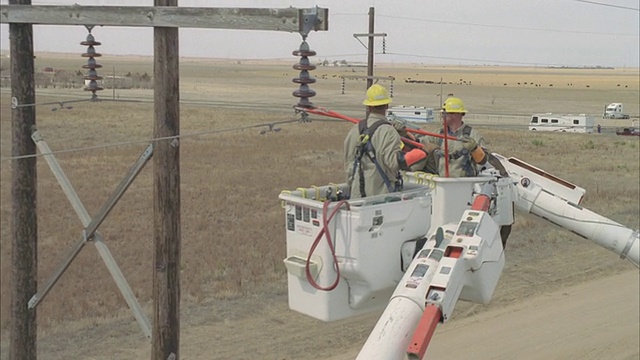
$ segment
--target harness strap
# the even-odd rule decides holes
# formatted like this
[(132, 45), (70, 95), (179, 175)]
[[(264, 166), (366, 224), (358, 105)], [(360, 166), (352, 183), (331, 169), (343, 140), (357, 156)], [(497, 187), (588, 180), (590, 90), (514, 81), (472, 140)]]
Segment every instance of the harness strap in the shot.
[(373, 163), (380, 174), (387, 188), (391, 192), (398, 191), (400, 185), (397, 181), (394, 187), (391, 186), (391, 183), (388, 177), (382, 169), (376, 158), (375, 151), (370, 140), (377, 128), (383, 125), (391, 125), (387, 120), (377, 120), (371, 127), (367, 127), (367, 120), (365, 119), (358, 122), (358, 127), (360, 135), (360, 143), (356, 152), (356, 158), (354, 162), (353, 174), (358, 168), (360, 193), (362, 197), (366, 197), (364, 174), (364, 170), (362, 166), (362, 157), (366, 154), (367, 156)]
[[(463, 168), (468, 176), (476, 176), (476, 170), (474, 166), (473, 166), (471, 154), (465, 149), (459, 150), (453, 152), (449, 154), (449, 159), (456, 160), (463, 156), (467, 158), (463, 165)], [(472, 127), (465, 124), (462, 130), (463, 137), (470, 137), (472, 131)], [(439, 139), (439, 144), (441, 148), (444, 139)], [(443, 135), (444, 131), (442, 128), (439, 133)]]

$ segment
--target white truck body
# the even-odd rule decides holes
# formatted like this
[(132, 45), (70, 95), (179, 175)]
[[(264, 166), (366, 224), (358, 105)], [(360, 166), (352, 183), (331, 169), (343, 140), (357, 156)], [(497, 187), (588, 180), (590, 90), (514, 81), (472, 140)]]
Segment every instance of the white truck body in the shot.
[(630, 115), (624, 114), (623, 104), (621, 103), (611, 103), (605, 107), (605, 112), (604, 110), (603, 118), (614, 119), (628, 119)]
[(583, 114), (577, 115), (563, 115), (548, 113), (544, 114), (536, 114), (532, 116), (529, 125), (529, 130), (534, 131), (544, 131), (567, 132), (592, 133), (594, 128), (595, 122), (594, 117)]
[(434, 112), (433, 108), (429, 108), (418, 106), (408, 106), (401, 105), (392, 107), (387, 110), (387, 117), (392, 115), (410, 122), (425, 123), (429, 123), (434, 121)]

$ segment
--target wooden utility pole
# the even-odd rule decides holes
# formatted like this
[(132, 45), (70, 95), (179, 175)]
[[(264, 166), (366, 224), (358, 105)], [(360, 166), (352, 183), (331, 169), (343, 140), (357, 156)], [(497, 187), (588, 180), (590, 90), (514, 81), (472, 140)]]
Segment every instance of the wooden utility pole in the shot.
[[(386, 37), (387, 33), (374, 33), (375, 27), (375, 8), (370, 6), (368, 16), (369, 14), (369, 29), (368, 33), (357, 33), (353, 35), (361, 44), (367, 48), (367, 75), (366, 90), (372, 85), (375, 78), (373, 75), (374, 63), (374, 56), (375, 52), (374, 39), (376, 37)], [(366, 47), (358, 38), (361, 37), (367, 37), (368, 41)]]
[[(255, 8), (179, 8), (176, 0), (154, 0), (154, 7), (110, 6), (32, 6), (29, 0), (10, 0), (10, 4), (0, 8), (0, 23), (10, 23), (12, 91), (19, 104), (35, 104), (32, 32), (32, 24), (103, 26), (129, 26), (154, 27), (154, 138), (159, 138), (154, 147), (154, 258), (153, 281), (154, 309), (152, 337), (152, 360), (179, 360), (180, 258), (181, 254), (179, 136), (179, 64), (178, 27), (260, 30), (298, 32), (306, 36), (311, 31), (328, 30), (328, 8), (297, 9), (292, 7), (281, 9)], [(35, 310), (26, 310), (29, 297), (36, 292), (36, 246), (35, 157), (14, 161), (13, 197), (14, 211), (13, 299), (12, 360), (35, 359)], [(35, 124), (35, 109), (32, 105), (14, 109), (13, 122), (14, 127), (13, 156), (35, 154), (35, 144), (30, 140), (31, 126)]]
[[(179, 360), (180, 311), (180, 274), (181, 240), (180, 214), (181, 214), (180, 188), (179, 91), (179, 28), (154, 27), (154, 138), (166, 139), (155, 142), (154, 169), (154, 256), (153, 281), (154, 309), (152, 339), (152, 360)], [(177, 0), (154, 0), (154, 6), (177, 6)]]
[(368, 45), (367, 76), (370, 76), (367, 80), (367, 89), (372, 86), (373, 82), (373, 78), (371, 78), (373, 76), (374, 58), (374, 30), (375, 8), (370, 6), (369, 11), (369, 26)]
[[(36, 157), (30, 157), (12, 161), (12, 263), (10, 347), (9, 360), (28, 360), (37, 358), (37, 349), (36, 344), (37, 334), (36, 309), (29, 309), (28, 304), (31, 297), (37, 290), (37, 180)], [(35, 104), (35, 87), (33, 37), (33, 24), (13, 24), (9, 24), (10, 42), (11, 89), (12, 95), (21, 104)], [(36, 122), (35, 107), (19, 107), (12, 110), (12, 157), (34, 155), (37, 147), (31, 140), (31, 134)], [(10, 0), (8, 4), (30, 5), (32, 0)]]

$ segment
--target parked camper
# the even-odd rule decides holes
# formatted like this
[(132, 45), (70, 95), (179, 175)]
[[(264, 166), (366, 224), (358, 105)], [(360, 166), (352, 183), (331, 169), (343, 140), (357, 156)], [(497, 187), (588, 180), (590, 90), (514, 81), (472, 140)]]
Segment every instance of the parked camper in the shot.
[(406, 106), (401, 105), (392, 107), (387, 110), (387, 116), (395, 116), (404, 120), (412, 122), (425, 122), (429, 123), (434, 121), (434, 113), (433, 108), (420, 107), (414, 106)]
[(534, 131), (544, 131), (569, 132), (592, 133), (594, 129), (595, 121), (594, 117), (583, 114), (577, 115), (561, 115), (548, 113), (546, 114), (537, 114), (532, 116), (529, 125), (529, 130)]
[(622, 103), (611, 103), (605, 107), (603, 118), (614, 119), (629, 119), (629, 115), (628, 114), (624, 114), (623, 105)]

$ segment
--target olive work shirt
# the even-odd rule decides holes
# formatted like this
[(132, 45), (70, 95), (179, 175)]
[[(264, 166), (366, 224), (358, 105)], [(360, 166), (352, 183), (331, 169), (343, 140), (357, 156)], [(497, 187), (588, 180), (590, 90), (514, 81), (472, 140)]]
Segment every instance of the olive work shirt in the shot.
[[(476, 176), (481, 168), (473, 159), (471, 155), (464, 147), (462, 141), (452, 140), (448, 139), (449, 163), (449, 177), (463, 177)], [(440, 147), (435, 157), (439, 176), (444, 177), (446, 174), (445, 170), (444, 147), (444, 139), (431, 136), (425, 136), (420, 139), (423, 144), (428, 143), (434, 143)], [(474, 139), (479, 147), (485, 148), (485, 141), (478, 131), (463, 123), (461, 127), (455, 132), (449, 131), (449, 137), (461, 138), (464, 137), (464, 127), (472, 128), (469, 137)], [(440, 134), (445, 133), (442, 127), (439, 131)]]
[[(381, 125), (375, 131), (369, 140), (374, 149), (377, 161), (380, 167), (387, 177), (393, 189), (396, 184), (400, 167), (399, 155), (402, 153), (402, 142), (399, 135), (393, 126)], [(360, 190), (360, 172), (358, 168), (354, 168), (357, 147), (360, 143), (360, 135), (358, 126), (357, 124), (351, 128), (346, 137), (344, 143), (344, 169), (347, 176), (347, 180), (350, 185), (350, 199), (363, 197)], [(374, 164), (367, 155), (363, 155), (361, 159), (361, 164), (364, 176), (365, 192), (366, 196), (371, 196), (388, 193), (390, 193), (381, 175)], [(385, 116), (380, 114), (370, 113), (367, 119), (367, 127), (370, 128), (375, 123), (380, 120), (387, 120)]]

